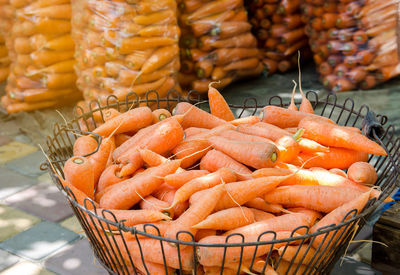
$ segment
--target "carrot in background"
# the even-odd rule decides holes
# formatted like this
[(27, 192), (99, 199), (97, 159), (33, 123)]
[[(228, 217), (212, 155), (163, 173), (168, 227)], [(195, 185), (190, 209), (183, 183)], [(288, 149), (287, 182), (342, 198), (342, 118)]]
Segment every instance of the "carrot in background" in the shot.
[(95, 183), (94, 168), (92, 163), (87, 159), (83, 157), (77, 156), (79, 157), (73, 157), (67, 160), (64, 166), (64, 172), (65, 180), (87, 195), (89, 198), (93, 199), (94, 193)]
[(348, 168), (347, 175), (349, 179), (357, 183), (368, 185), (374, 185), (378, 178), (377, 173), (374, 167), (370, 163), (366, 162), (355, 162)]
[(214, 172), (221, 168), (226, 167), (231, 169), (237, 173), (245, 174), (249, 174), (252, 172), (247, 167), (240, 163), (235, 160), (229, 156), (217, 150), (214, 149), (210, 151), (201, 159), (200, 164), (200, 169), (202, 169), (206, 170), (210, 172)]
[(209, 85), (208, 95), (211, 114), (226, 121), (231, 121), (235, 119), (235, 118), (232, 112), (224, 98), (219, 92), (218, 90), (212, 87), (213, 82), (212, 84), (211, 82)]
[[(313, 118), (305, 118), (300, 121), (298, 127), (305, 129), (303, 136), (310, 139), (314, 140), (323, 145), (340, 147), (358, 151), (363, 152), (380, 155), (387, 155), (384, 149), (375, 142), (360, 134), (337, 125)], [(336, 166), (330, 168), (340, 168), (342, 167)]]

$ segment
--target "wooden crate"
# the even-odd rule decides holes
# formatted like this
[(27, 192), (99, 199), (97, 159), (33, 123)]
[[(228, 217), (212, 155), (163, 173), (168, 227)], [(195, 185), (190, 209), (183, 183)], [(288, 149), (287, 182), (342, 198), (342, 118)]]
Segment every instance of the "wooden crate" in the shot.
[(383, 274), (400, 274), (400, 202), (396, 202), (392, 207), (385, 211), (378, 221), (375, 224), (373, 230), (373, 240), (385, 243), (388, 247), (382, 245), (377, 243), (373, 243), (372, 250), (372, 266), (376, 269), (382, 271)]

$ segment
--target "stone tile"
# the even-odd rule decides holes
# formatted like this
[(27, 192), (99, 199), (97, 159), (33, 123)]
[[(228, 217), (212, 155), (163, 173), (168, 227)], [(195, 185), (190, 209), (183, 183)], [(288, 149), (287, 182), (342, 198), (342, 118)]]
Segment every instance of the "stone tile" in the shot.
[(61, 222), (60, 221), (60, 225), (78, 234), (84, 235), (85, 234), (84, 230), (81, 226), (78, 220), (75, 215), (66, 219)]
[(1, 275), (56, 275), (56, 274), (50, 271), (45, 269), (38, 264), (26, 261), (23, 261), (9, 268), (1, 273)]
[(45, 173), (43, 174), (37, 178), (38, 182), (38, 183), (42, 183), (52, 185), (53, 183), (53, 182), (49, 174), (47, 173)]
[(0, 167), (0, 199), (3, 199), (15, 193), (24, 189), (37, 183), (38, 182), (34, 179), (23, 176), (15, 172), (10, 170), (3, 167)]
[(0, 271), (1, 271), (15, 264), (19, 261), (20, 258), (7, 252), (3, 250), (0, 250)]
[(6, 136), (4, 136), (0, 135), (0, 146), (4, 146), (3, 145), (7, 144), (12, 141), (12, 139)]
[(42, 218), (42, 219), (57, 222), (70, 216), (74, 213), (71, 208), (68, 204), (66, 199), (62, 193), (58, 189), (55, 185), (49, 185), (45, 183), (41, 183), (6, 198), (4, 202), (8, 205), (18, 208)]
[(17, 141), (13, 141), (5, 145), (1, 146), (0, 147), (0, 163), (4, 163), (15, 159), (23, 157), (37, 151), (37, 148), (33, 146), (29, 145)]
[(21, 211), (17, 209), (9, 207), (5, 205), (0, 205), (0, 242), (5, 240), (21, 232), (26, 230), (34, 225), (40, 221), (40, 219), (27, 213)]
[(59, 252), (53, 256), (45, 260), (44, 265), (46, 268), (57, 273), (61, 275), (105, 275), (107, 274), (106, 270), (102, 267), (94, 257), (93, 252), (88, 241), (89, 240), (84, 239), (77, 242), (70, 246), (63, 249)]
[(8, 168), (26, 176), (35, 177), (37, 177), (47, 172), (45, 171), (41, 171), (40, 169), (40, 165), (45, 161), (45, 157), (41, 151), (36, 151), (36, 152), (9, 162), (6, 165)]
[(59, 225), (48, 221), (44, 221), (25, 231), (5, 241), (0, 243), (0, 248), (1, 248), (19, 256), (30, 260), (39, 261), (63, 247), (67, 244), (79, 238), (79, 235), (59, 226)]
[(32, 143), (32, 139), (26, 135), (22, 134), (15, 136), (15, 140), (23, 143), (28, 144)]

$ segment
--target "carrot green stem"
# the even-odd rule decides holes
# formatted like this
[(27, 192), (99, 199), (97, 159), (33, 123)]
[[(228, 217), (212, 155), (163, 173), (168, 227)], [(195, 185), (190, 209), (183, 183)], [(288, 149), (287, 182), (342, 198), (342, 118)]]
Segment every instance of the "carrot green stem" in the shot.
[(304, 133), (304, 129), (302, 128), (300, 129), (292, 136), (295, 141), (297, 142), (301, 140), (302, 136)]

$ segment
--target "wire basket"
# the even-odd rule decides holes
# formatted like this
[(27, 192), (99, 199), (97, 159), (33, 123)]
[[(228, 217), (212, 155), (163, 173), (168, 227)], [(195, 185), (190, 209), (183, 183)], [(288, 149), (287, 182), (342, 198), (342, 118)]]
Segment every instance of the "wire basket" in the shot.
[[(352, 238), (362, 227), (373, 211), (394, 191), (398, 184), (400, 156), (400, 138), (396, 138), (394, 126), (387, 124), (387, 116), (377, 115), (379, 122), (375, 121), (375, 116), (365, 104), (356, 110), (353, 99), (348, 98), (342, 104), (338, 104), (336, 96), (331, 94), (321, 101), (316, 92), (310, 91), (307, 96), (316, 108), (316, 113), (328, 117), (342, 125), (360, 127), (366, 135), (377, 140), (388, 151), (388, 156), (371, 156), (369, 162), (378, 170), (378, 180), (376, 184), (382, 189), (382, 196), (378, 199), (370, 200), (362, 212), (357, 214), (355, 210), (349, 212), (340, 224), (327, 226), (311, 234), (308, 227), (302, 226), (294, 229), (289, 239), (276, 239), (276, 232), (268, 231), (260, 235), (257, 242), (246, 243), (242, 234), (235, 234), (226, 237), (226, 243), (218, 244), (206, 244), (196, 242), (194, 236), (186, 231), (179, 232), (176, 239), (169, 239), (161, 236), (158, 227), (147, 223), (142, 231), (124, 225), (124, 221), (118, 221), (110, 210), (98, 209), (90, 199), (86, 199), (84, 205), (78, 204), (74, 195), (69, 188), (63, 188), (55, 173), (51, 170), (48, 162), (41, 167), (48, 170), (53, 180), (66, 196), (88, 238), (97, 259), (110, 274), (204, 274), (198, 263), (197, 256), (198, 250), (202, 247), (224, 251), (220, 267), (215, 273), (220, 274), (230, 274), (225, 259), (229, 253), (237, 253), (235, 271), (229, 270), (234, 274), (242, 274), (244, 266), (256, 274), (270, 274), (267, 264), (274, 267), (278, 274), (328, 274), (339, 257), (344, 254), (345, 250)], [(148, 105), (156, 108), (163, 107), (171, 110), (178, 102), (187, 101), (208, 107), (208, 102), (202, 102), (199, 94), (191, 92), (183, 98), (175, 91), (169, 92), (166, 98), (158, 98), (156, 91), (149, 91), (144, 99), (140, 99), (136, 94), (129, 94), (124, 102), (118, 102), (115, 97), (110, 96), (104, 106), (95, 101), (90, 103), (88, 112), (80, 107), (76, 107), (76, 117), (66, 125), (55, 124), (53, 136), (47, 139), (49, 158), (58, 173), (63, 176), (63, 166), (66, 160), (72, 156), (72, 147), (76, 138), (71, 129), (86, 133), (97, 126), (93, 116), (95, 112), (102, 114), (106, 108), (114, 108), (120, 111), (127, 110), (130, 106)], [(230, 105), (239, 118), (244, 115), (254, 115), (266, 105), (288, 106), (288, 102), (283, 102), (282, 98), (275, 96), (261, 103), (254, 98), (248, 98), (240, 105)], [(288, 262), (285, 254), (288, 246), (294, 243), (307, 248), (304, 255), (297, 257), (299, 250)], [(150, 259), (160, 265), (163, 271), (154, 271), (146, 264)], [(323, 237), (319, 246), (313, 250), (311, 245), (317, 236)], [(229, 243), (230, 238), (240, 238), (242, 242)], [(192, 241), (181, 241), (183, 235), (189, 235)], [(265, 251), (261, 257), (264, 261), (260, 262), (259, 251)], [(251, 255), (251, 259), (244, 260), (244, 254)], [(148, 248), (149, 239), (153, 244), (152, 249)], [(263, 241), (265, 236), (272, 237), (267, 241)], [(276, 253), (280, 246), (280, 254)]]

